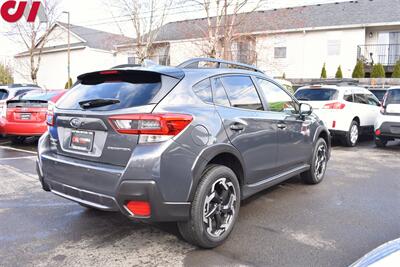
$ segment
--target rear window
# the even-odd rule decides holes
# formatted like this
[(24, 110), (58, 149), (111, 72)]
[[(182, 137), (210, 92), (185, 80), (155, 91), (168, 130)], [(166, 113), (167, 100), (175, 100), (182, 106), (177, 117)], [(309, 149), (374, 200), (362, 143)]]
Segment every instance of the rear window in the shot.
[(385, 93), (386, 95), (386, 90), (369, 90), (381, 101), (383, 100)]
[(50, 101), (51, 99), (59, 94), (59, 92), (52, 92), (40, 93), (34, 92), (36, 93), (27, 93), (17, 98), (17, 100), (36, 101)]
[(146, 74), (146, 73), (141, 76), (132, 74), (127, 74), (115, 76), (111, 75), (110, 77), (93, 75), (86, 78), (67, 92), (62, 99), (58, 102), (57, 107), (61, 109), (81, 109), (79, 103), (85, 101), (107, 99), (114, 99), (119, 101), (119, 103), (93, 108), (89, 110), (96, 110), (105, 111), (121, 109), (151, 104), (161, 88), (161, 75), (151, 74)]
[(1, 89), (0, 90), (0, 100), (4, 100), (7, 99), (7, 98), (9, 94), (7, 90)]
[(388, 95), (386, 101), (386, 105), (393, 104), (400, 104), (400, 89), (397, 89), (393, 90), (389, 90)]
[(325, 101), (336, 100), (338, 97), (338, 90), (334, 89), (328, 89), (324, 88), (316, 89), (308, 88), (310, 89), (303, 89), (299, 90), (295, 93), (295, 97), (299, 100), (302, 101)]

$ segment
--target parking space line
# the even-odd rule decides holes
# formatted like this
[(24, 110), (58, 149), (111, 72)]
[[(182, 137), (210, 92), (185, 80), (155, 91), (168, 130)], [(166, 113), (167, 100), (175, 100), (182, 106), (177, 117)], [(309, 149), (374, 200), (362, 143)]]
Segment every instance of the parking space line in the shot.
[(1, 146), (0, 144), (0, 148), (3, 149), (5, 149), (12, 150), (20, 152), (28, 153), (37, 155), (37, 152), (27, 150), (14, 148), (5, 146)]
[(0, 161), (17, 160), (22, 159), (34, 159), (37, 157), (35, 156), (27, 156), (23, 157), (19, 157), (5, 158), (0, 158)]

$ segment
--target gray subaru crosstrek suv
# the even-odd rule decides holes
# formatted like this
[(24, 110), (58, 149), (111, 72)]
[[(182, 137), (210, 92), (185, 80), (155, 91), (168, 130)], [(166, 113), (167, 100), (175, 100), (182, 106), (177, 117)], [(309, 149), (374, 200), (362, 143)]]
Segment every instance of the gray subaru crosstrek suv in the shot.
[(315, 184), (321, 182), (324, 177), (330, 154), (330, 133), (307, 104), (301, 104), (280, 85), (257, 69), (251, 66), (213, 59), (193, 59), (176, 67), (135, 67), (123, 66), (108, 70), (84, 74), (78, 77), (78, 82), (69, 92), (65, 94), (49, 112), (47, 120), (49, 131), (39, 140), (37, 169), (43, 189), (78, 203), (85, 207), (108, 211), (119, 211), (130, 218), (145, 221), (176, 221), (184, 239), (203, 248), (216, 247), (226, 240), (232, 230), (238, 215), (241, 201), (258, 192), (300, 174), (306, 183)]

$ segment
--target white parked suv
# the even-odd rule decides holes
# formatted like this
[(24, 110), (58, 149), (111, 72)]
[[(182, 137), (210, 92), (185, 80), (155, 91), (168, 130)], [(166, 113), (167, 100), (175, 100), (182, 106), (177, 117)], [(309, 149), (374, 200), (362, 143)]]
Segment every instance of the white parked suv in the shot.
[(380, 110), (381, 105), (378, 99), (368, 90), (364, 88), (352, 85), (348, 83), (339, 83), (331, 85), (312, 85), (299, 88), (294, 96), (301, 102), (309, 103), (313, 108), (315, 113), (324, 123), (331, 133), (333, 137), (341, 139), (346, 146), (353, 147), (357, 144), (360, 134), (373, 134), (373, 127)]
[(375, 142), (378, 147), (382, 147), (386, 146), (387, 142), (396, 139), (400, 139), (400, 86), (395, 88), (390, 88), (383, 99), (383, 103), (380, 114), (379, 114), (375, 123)]

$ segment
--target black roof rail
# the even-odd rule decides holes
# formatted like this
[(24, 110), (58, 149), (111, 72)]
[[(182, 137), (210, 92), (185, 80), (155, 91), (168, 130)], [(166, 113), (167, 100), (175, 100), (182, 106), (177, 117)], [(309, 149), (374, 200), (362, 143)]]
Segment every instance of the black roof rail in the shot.
[(248, 70), (257, 72), (265, 74), (264, 73), (264, 72), (257, 68), (251, 65), (230, 61), (220, 59), (210, 58), (194, 58), (184, 62), (177, 66), (178, 68), (187, 69), (194, 69), (201, 68), (203, 68), (198, 65), (202, 62), (209, 63), (214, 63), (216, 66), (212, 68), (232, 68)]
[(343, 79), (317, 79), (311, 80), (310, 85), (328, 85), (345, 86), (357, 86), (359, 85), (359, 81), (355, 79), (345, 78)]

